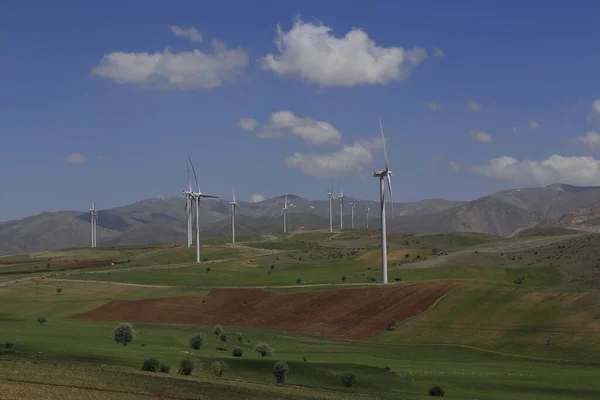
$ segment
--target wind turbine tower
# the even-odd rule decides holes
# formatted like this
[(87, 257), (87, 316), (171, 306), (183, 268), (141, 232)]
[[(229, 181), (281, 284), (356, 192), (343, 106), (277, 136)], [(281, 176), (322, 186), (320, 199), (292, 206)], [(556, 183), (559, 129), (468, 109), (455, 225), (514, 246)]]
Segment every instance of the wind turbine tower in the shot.
[(91, 246), (93, 248), (97, 247), (97, 227), (98, 211), (95, 206), (94, 202), (91, 209), (89, 209), (91, 218), (92, 233), (92, 237)]
[(379, 186), (381, 221), (381, 244), (382, 266), (382, 283), (388, 283), (387, 268), (387, 236), (385, 210), (385, 182), (387, 179), (387, 184), (390, 194), (392, 210), (392, 217), (393, 215), (393, 198), (391, 180), (392, 173), (389, 168), (389, 164), (387, 154), (386, 145), (383, 128), (381, 121), (379, 118), (380, 129), (382, 137), (385, 162), (385, 169), (381, 171), (373, 171), (373, 177), (379, 178), (380, 185)]
[(192, 230), (192, 219), (193, 211), (192, 207), (193, 195), (192, 197), (193, 192), (191, 184), (190, 173), (190, 167), (189, 160), (185, 163), (187, 164), (188, 182), (188, 190), (184, 190), (183, 193), (186, 199), (186, 203), (185, 207), (187, 227), (187, 247), (191, 247), (193, 239), (192, 236), (193, 235)]
[(340, 188), (339, 202), (340, 206), (340, 230), (343, 230), (343, 200), (345, 196), (343, 194), (341, 187)]
[(351, 228), (354, 229), (355, 229), (354, 220), (354, 215), (355, 207), (356, 203), (355, 202), (351, 202), (353, 203), (350, 203), (351, 209)]
[(195, 202), (195, 209), (196, 213), (195, 217), (196, 235), (196, 262), (199, 263), (200, 261), (200, 251), (199, 228), (199, 210), (200, 202), (202, 198), (218, 198), (218, 196), (211, 195), (202, 193), (200, 190), (195, 169), (191, 160), (191, 158), (189, 158), (190, 165), (194, 176), (197, 188), (197, 192), (192, 192), (191, 197), (192, 201)]
[(370, 207), (366, 209), (366, 227), (368, 230), (369, 226), (369, 222), (370, 212), (371, 208)]
[(231, 207), (232, 229), (232, 243), (235, 243), (235, 211), (238, 206), (238, 205), (235, 198), (235, 192), (233, 189), (233, 200), (229, 202), (229, 203)]
[(332, 232), (333, 230), (333, 225), (332, 206), (332, 202), (333, 196), (334, 194), (332, 190), (328, 189), (327, 191), (327, 195), (329, 198), (329, 231)]
[(283, 229), (284, 233), (287, 233), (287, 210), (288, 208), (287, 195), (285, 195), (284, 208), (282, 208), (283, 216)]

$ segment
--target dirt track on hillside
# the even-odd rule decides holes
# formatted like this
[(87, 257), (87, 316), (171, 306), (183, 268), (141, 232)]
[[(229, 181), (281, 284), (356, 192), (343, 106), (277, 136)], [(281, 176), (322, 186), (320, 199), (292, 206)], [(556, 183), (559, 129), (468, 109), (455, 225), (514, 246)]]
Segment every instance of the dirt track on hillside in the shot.
[(270, 293), (259, 289), (215, 289), (207, 296), (157, 299), (113, 301), (87, 312), (69, 318), (102, 321), (116, 321), (193, 324), (222, 324), (301, 332), (339, 339), (364, 340), (374, 336), (386, 329), (390, 319), (401, 321), (425, 311), (441, 297), (463, 283), (458, 281), (439, 282), (403, 285), (391, 285), (387, 287), (336, 290), (287, 294)]

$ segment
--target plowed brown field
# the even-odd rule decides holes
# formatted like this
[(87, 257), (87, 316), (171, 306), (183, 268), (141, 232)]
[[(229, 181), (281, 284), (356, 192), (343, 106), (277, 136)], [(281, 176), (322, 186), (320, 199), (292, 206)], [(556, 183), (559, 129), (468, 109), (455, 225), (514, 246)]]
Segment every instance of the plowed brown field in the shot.
[(386, 329), (390, 319), (401, 321), (425, 311), (442, 296), (463, 283), (458, 281), (440, 282), (380, 287), (285, 294), (268, 293), (260, 289), (215, 289), (208, 296), (138, 300), (126, 300), (109, 302), (93, 310), (69, 318), (103, 321), (117, 321), (192, 324), (224, 324), (269, 329), (303, 332), (333, 338), (357, 340), (367, 339)]

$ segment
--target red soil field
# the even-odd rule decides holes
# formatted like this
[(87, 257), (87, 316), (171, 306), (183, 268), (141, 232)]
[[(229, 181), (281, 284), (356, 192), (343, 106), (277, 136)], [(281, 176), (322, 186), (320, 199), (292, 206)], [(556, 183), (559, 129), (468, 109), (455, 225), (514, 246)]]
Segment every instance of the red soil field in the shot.
[(463, 283), (458, 281), (439, 282), (403, 285), (394, 284), (384, 287), (332, 290), (328, 291), (281, 294), (266, 292), (260, 289), (215, 289), (208, 296), (156, 299), (112, 301), (90, 311), (69, 318), (82, 320), (186, 324), (222, 324), (301, 332), (339, 339), (362, 340), (370, 338), (385, 330), (390, 320), (394, 319), (398, 322), (423, 312), (431, 306), (442, 296)]

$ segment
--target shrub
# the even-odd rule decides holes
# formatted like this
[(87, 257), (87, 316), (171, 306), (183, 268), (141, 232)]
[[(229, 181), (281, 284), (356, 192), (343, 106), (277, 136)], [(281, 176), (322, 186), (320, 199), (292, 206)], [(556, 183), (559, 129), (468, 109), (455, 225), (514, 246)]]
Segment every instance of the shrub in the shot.
[(356, 374), (353, 372), (349, 371), (347, 372), (343, 372), (340, 377), (341, 379), (342, 384), (346, 387), (351, 387), (355, 385), (356, 381)]
[(159, 360), (155, 359), (148, 359), (144, 361), (142, 368), (142, 370), (146, 371), (155, 372), (159, 371), (160, 367), (160, 363)]
[(161, 362), (159, 371), (163, 373), (169, 373), (171, 368), (170, 367), (170, 366), (164, 363), (162, 363)]
[(222, 326), (220, 325), (215, 325), (213, 332), (215, 335), (215, 337), (219, 337), (224, 331)]
[(428, 392), (429, 396), (437, 396), (442, 397), (445, 395), (445, 391), (439, 386), (435, 386), (431, 388), (430, 388)]
[(278, 383), (284, 383), (286, 377), (289, 372), (289, 367), (286, 362), (280, 361), (275, 364), (273, 368), (273, 373), (276, 379), (277, 384)]
[(217, 349), (215, 350), (222, 351), (228, 351), (228, 347), (223, 347), (219, 346), (215, 348)]
[(206, 271), (208, 274), (211, 270), (211, 268), (209, 267), (208, 268), (207, 266)]
[(237, 335), (238, 341), (241, 343), (243, 343), (243, 334), (240, 332), (238, 332)]
[(299, 280), (298, 278), (296, 281), (296, 284), (300, 284), (301, 282), (300, 278)]
[(8, 342), (6, 342), (4, 348), (9, 350), (14, 349), (14, 343)]
[(393, 330), (395, 329), (397, 325), (397, 321), (395, 320), (391, 320), (388, 324), (387, 330)]
[(308, 362), (307, 356), (306, 358), (304, 355), (303, 360), (303, 362), (306, 362), (304, 363)]
[(242, 348), (238, 347), (235, 347), (232, 351), (232, 356), (237, 357), (242, 357), (243, 353), (243, 352)]
[(345, 282), (346, 280), (346, 276), (342, 276), (341, 278), (342, 282)]
[(253, 350), (258, 353), (263, 357), (267, 356), (271, 356), (274, 352), (273, 348), (269, 345), (266, 343), (258, 343), (258, 344), (254, 346)]
[(196, 333), (189, 338), (189, 342), (191, 347), (196, 350), (200, 349), (204, 342), (204, 339), (202, 334), (200, 333)]
[(114, 338), (117, 343), (121, 343), (125, 346), (134, 339), (134, 334), (132, 325), (128, 323), (121, 323), (115, 328), (114, 333)]
[(57, 288), (56, 292), (58, 296), (59, 294), (60, 296), (60, 293), (64, 290), (61, 288)]
[(179, 369), (179, 374), (186, 375), (191, 375), (193, 371), (194, 367), (193, 361), (189, 358), (186, 358), (181, 361)]
[(402, 281), (402, 279), (398, 277), (394, 279), (397, 283), (398, 282)]
[(43, 316), (41, 316), (37, 318), (37, 322), (42, 325), (46, 324), (47, 322), (47, 318)]
[(216, 361), (211, 364), (211, 367), (215, 375), (215, 376), (219, 377), (223, 375), (222, 374), (224, 369), (222, 362), (218, 361)]
[(219, 336), (219, 337), (221, 341), (226, 342), (227, 340), (227, 335), (223, 333)]

